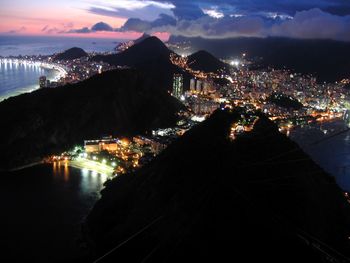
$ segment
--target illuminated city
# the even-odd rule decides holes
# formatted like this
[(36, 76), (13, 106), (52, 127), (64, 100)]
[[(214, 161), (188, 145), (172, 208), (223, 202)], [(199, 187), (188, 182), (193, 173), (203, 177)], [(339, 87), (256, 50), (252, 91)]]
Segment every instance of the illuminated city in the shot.
[(75, 262), (97, 263), (120, 262), (143, 263), (214, 262), (254, 262), (287, 263), (306, 262), (329, 263), (350, 263), (350, 2), (343, 0), (302, 1), (258, 0), (245, 1), (229, 0), (212, 1), (196, 0), (102, 0), (18, 1), (2, 0), (0, 14), (0, 113), (1, 119), (0, 156), (1, 256), (1, 262), (27, 262), (48, 263)]

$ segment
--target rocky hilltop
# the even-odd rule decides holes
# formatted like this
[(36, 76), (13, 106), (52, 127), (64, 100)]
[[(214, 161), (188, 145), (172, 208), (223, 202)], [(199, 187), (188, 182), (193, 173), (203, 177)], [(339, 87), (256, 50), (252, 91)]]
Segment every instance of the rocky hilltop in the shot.
[(207, 120), (189, 131), (165, 150), (149, 164), (134, 174), (121, 175), (110, 181), (102, 192), (102, 197), (97, 203), (87, 219), (85, 229), (95, 246), (97, 258), (103, 256), (100, 262), (224, 262), (228, 261), (253, 262), (329, 262), (326, 260), (340, 260), (335, 262), (348, 262), (346, 256), (349, 256), (350, 208), (343, 194), (331, 176), (327, 174), (317, 165), (293, 142), (279, 132), (277, 126), (260, 113), (252, 131), (246, 133), (232, 141), (229, 139), (230, 127), (247, 113), (239, 109), (232, 112), (218, 110)]
[(159, 89), (145, 76), (134, 70), (114, 70), (97, 75), (80, 83), (60, 87), (52, 89), (48, 88), (10, 98), (0, 103), (0, 114), (2, 118), (2, 135), (0, 139), (0, 168), (8, 168), (32, 162), (48, 154), (61, 151), (76, 144), (82, 144), (84, 139), (99, 137), (106, 134), (115, 135), (131, 135), (141, 133), (152, 128), (170, 126), (176, 122), (176, 112), (182, 107), (178, 101), (170, 96), (166, 91)]

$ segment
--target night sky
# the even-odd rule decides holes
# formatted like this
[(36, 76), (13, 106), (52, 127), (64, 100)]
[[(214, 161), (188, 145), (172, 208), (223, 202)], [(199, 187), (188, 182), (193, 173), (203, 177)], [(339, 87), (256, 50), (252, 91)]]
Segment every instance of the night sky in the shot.
[(166, 38), (171, 34), (187, 36), (199, 36), (207, 38), (250, 37), (258, 37), (279, 36), (297, 38), (333, 39), (335, 40), (350, 41), (350, 0), (226, 0), (200, 1), (196, 0), (171, 0), (167, 1), (157, 0), (152, 1), (146, 0), (49, 0), (1, 0), (0, 21), (0, 34), (19, 35), (47, 35), (93, 37), (108, 37), (133, 38), (142, 32), (148, 32)]

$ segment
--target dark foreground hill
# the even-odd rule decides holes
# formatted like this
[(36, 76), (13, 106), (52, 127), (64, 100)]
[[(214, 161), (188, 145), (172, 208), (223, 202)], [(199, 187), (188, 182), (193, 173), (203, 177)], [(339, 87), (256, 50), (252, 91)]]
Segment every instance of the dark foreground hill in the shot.
[(229, 65), (221, 61), (208, 52), (203, 50), (194, 53), (189, 56), (188, 57), (188, 64), (192, 69), (196, 70), (200, 70), (209, 73), (207, 72), (212, 72), (216, 73), (220, 72), (229, 73)]
[(165, 90), (171, 90), (173, 81), (173, 73), (182, 73), (184, 76), (184, 85), (185, 89), (189, 89), (189, 81), (192, 76), (170, 62), (170, 57), (171, 51), (165, 46), (163, 42), (156, 37), (148, 37), (137, 43), (121, 53), (109, 55), (99, 55), (92, 58), (95, 61), (103, 61), (113, 65), (122, 66), (127, 66), (138, 69), (154, 81), (154, 85), (160, 87)]
[(296, 144), (280, 133), (275, 125), (262, 115), (255, 125), (253, 131), (231, 142), (228, 138), (231, 124), (242, 115), (238, 110), (232, 113), (225, 111), (217, 111), (206, 121), (191, 130), (161, 153), (155, 160), (134, 174), (122, 175), (110, 181), (102, 192), (102, 197), (97, 203), (87, 219), (85, 230), (95, 245), (97, 255), (104, 257), (99, 262), (277, 262), (349, 262), (341, 254), (349, 254), (350, 212), (349, 205), (334, 180), (310, 159)]
[(188, 38), (179, 36), (171, 36), (169, 43), (185, 42), (189, 43), (193, 52), (204, 49), (211, 53), (215, 56), (221, 58), (230, 58), (241, 57), (242, 53), (247, 53), (248, 58), (259, 58), (260, 66), (265, 67), (270, 66), (276, 68), (285, 68), (306, 74), (313, 73), (319, 81), (328, 81), (332, 82), (341, 80), (341, 79), (350, 77), (350, 43), (328, 40), (308, 40), (281, 38), (274, 37), (266, 38), (240, 38), (218, 39)]
[(71, 60), (79, 58), (88, 56), (88, 55), (83, 49), (76, 47), (75, 47), (68, 49), (63, 52), (56, 55), (54, 57), (55, 60)]
[(80, 83), (51, 89), (41, 89), (34, 92), (10, 98), (0, 103), (0, 114), (2, 118), (2, 125), (0, 141), (0, 168), (6, 168), (21, 164), (28, 163), (48, 154), (63, 150), (76, 144), (82, 144), (84, 139), (95, 138), (104, 135), (130, 135), (144, 132), (152, 128), (170, 126), (176, 122), (176, 112), (182, 107), (177, 101), (164, 91), (157, 89), (141, 74), (133, 70), (108, 71)]

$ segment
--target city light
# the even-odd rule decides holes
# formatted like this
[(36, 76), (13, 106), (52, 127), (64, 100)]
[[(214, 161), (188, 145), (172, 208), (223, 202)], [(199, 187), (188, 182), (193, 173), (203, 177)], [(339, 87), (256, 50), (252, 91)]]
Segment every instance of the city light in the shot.
[(233, 60), (230, 62), (231, 66), (239, 67), (238, 66), (240, 65), (240, 61), (236, 59), (237, 60)]

